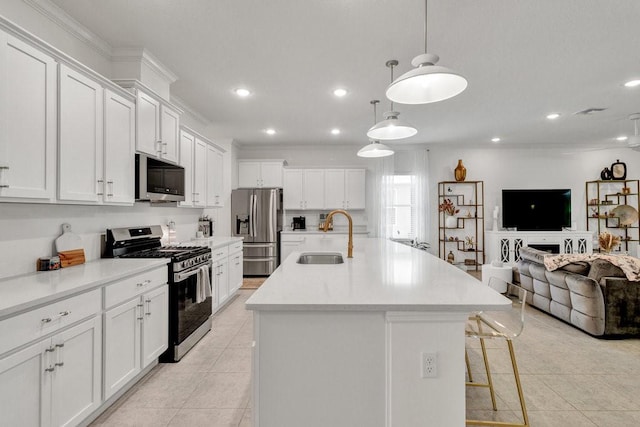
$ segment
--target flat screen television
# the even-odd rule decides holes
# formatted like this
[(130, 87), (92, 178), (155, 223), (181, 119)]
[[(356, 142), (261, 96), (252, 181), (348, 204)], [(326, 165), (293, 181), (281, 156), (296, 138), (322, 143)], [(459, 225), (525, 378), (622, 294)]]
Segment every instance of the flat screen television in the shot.
[(508, 189), (502, 191), (503, 227), (526, 231), (561, 231), (563, 227), (571, 227), (571, 189), (543, 189), (539, 190), (523, 189)]

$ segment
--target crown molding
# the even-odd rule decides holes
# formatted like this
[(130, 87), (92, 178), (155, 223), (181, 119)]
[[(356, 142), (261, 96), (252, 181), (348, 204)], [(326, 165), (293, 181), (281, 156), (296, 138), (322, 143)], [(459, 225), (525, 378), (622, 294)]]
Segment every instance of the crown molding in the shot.
[(206, 126), (211, 125), (212, 121), (197, 111), (187, 104), (180, 98), (172, 95), (170, 100), (172, 104), (176, 106), (185, 112), (192, 117), (201, 124)]
[(85, 43), (105, 58), (110, 60), (112, 56), (112, 47), (105, 41), (86, 27), (74, 19), (58, 6), (48, 0), (21, 0), (25, 3), (46, 17), (66, 31), (81, 41)]
[(112, 54), (110, 59), (114, 62), (126, 62), (139, 61), (143, 63), (165, 79), (170, 84), (178, 80), (178, 76), (174, 73), (156, 57), (144, 48), (134, 47), (127, 47), (123, 48), (112, 48)]

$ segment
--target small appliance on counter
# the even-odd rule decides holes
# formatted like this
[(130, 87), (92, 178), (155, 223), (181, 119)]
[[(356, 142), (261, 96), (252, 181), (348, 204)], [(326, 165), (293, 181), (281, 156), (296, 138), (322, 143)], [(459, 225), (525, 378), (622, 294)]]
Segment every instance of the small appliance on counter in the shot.
[(303, 215), (298, 217), (293, 217), (292, 220), (292, 229), (295, 230), (305, 230), (306, 228), (306, 219)]
[(203, 216), (205, 217), (200, 218), (198, 224), (198, 231), (202, 233), (202, 237), (205, 238), (212, 237), (213, 235), (213, 221), (207, 216)]
[[(323, 230), (328, 214), (322, 213), (320, 214), (319, 215), (319, 223), (318, 228), (319, 230)], [(328, 230), (333, 230), (333, 218), (331, 218), (329, 222)]]

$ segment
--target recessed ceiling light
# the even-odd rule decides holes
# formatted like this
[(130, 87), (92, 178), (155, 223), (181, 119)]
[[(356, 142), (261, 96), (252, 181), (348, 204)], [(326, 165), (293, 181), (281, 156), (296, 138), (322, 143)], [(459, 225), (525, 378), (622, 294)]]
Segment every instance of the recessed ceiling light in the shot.
[(238, 88), (234, 90), (234, 92), (235, 94), (240, 97), (248, 97), (250, 94), (251, 96), (251, 91), (245, 88)]
[(625, 83), (624, 86), (630, 88), (640, 86), (640, 79), (635, 79), (637, 80), (631, 80)]
[(560, 114), (558, 113), (551, 113), (546, 116), (546, 118), (552, 120), (556, 119), (560, 117)]
[(495, 137), (491, 139), (492, 142), (497, 143), (501, 141), (502, 140), (498, 137)]
[(346, 89), (342, 88), (338, 88), (334, 90), (333, 93), (336, 97), (343, 97), (348, 93)]
[(269, 135), (274, 135), (276, 134), (276, 130), (271, 128), (267, 129), (266, 128), (265, 133), (267, 133)]
[(620, 136), (615, 139), (618, 141), (625, 141), (629, 138), (626, 136)]
[(331, 130), (331, 134), (335, 135), (339, 135), (341, 133), (340, 129), (335, 128)]

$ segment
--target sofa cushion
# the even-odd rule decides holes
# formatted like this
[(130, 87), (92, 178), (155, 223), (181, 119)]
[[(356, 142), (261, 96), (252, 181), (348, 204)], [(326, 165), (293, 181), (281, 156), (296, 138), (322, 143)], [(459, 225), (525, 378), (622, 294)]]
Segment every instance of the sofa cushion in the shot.
[(527, 260), (544, 265), (544, 256), (548, 254), (548, 252), (543, 251), (536, 249), (528, 247), (522, 247), (519, 252), (521, 258)]
[(589, 273), (591, 266), (588, 262), (582, 261), (578, 261), (565, 265), (561, 269), (569, 272), (586, 276)]
[(607, 261), (601, 259), (597, 259), (592, 262), (591, 267), (589, 271), (588, 277), (594, 280), (599, 283), (602, 277), (626, 277), (623, 271), (618, 267), (614, 265)]

